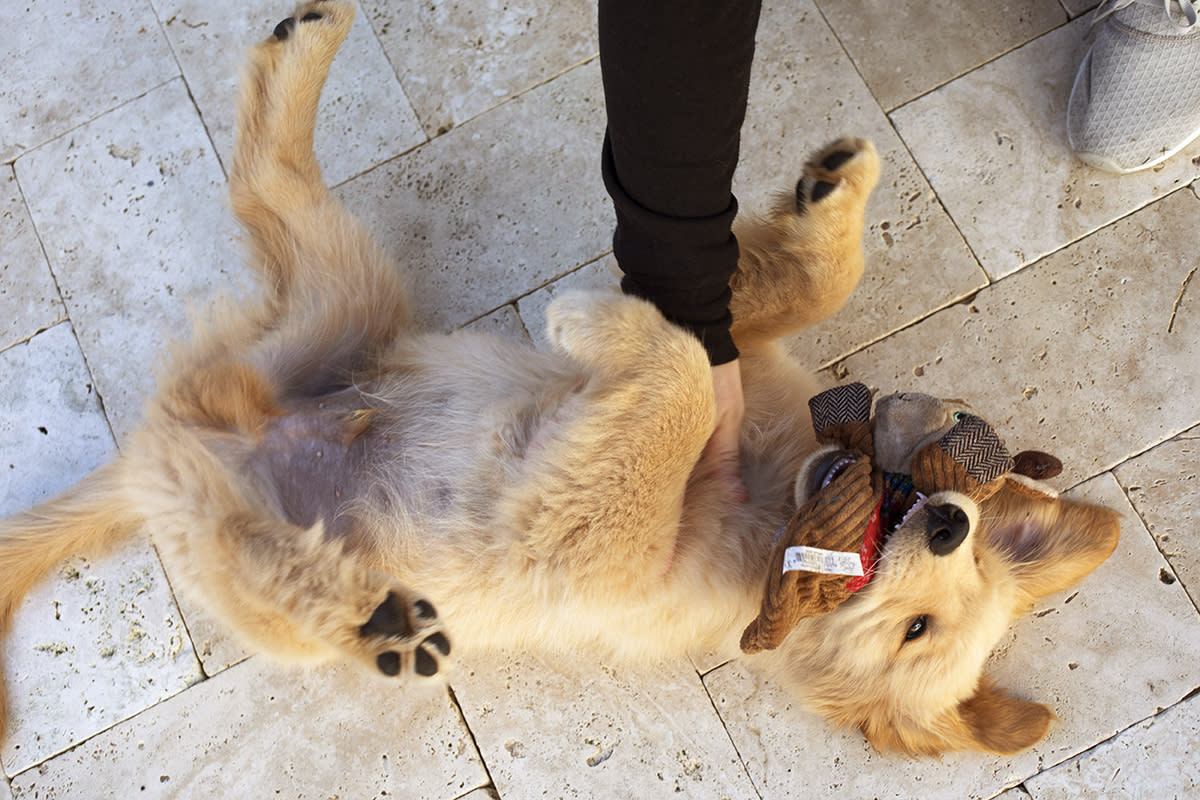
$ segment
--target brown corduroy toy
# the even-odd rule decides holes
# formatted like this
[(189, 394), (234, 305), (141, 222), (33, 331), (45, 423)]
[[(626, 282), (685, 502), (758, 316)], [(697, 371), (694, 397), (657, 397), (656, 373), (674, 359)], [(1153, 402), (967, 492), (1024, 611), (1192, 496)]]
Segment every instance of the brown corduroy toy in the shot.
[[(975, 415), (953, 411), (943, 402), (927, 395), (897, 394), (880, 399), (872, 420), (870, 390), (861, 383), (833, 388), (814, 397), (809, 403), (818, 440), (830, 447), (816, 457), (822, 484), (800, 505), (787, 525), (776, 535), (759, 614), (742, 633), (741, 649), (748, 654), (777, 647), (801, 618), (830, 612), (870, 582), (882, 537), (898, 523), (916, 491), (926, 496), (951, 489), (981, 502), (992, 495), (1015, 472), (1039, 480), (1057, 474), (1062, 465), (1052, 456), (1031, 450), (1017, 455), (1015, 462), (989, 424)], [(1020, 480), (1018, 490), (1044, 492), (1031, 481)]]

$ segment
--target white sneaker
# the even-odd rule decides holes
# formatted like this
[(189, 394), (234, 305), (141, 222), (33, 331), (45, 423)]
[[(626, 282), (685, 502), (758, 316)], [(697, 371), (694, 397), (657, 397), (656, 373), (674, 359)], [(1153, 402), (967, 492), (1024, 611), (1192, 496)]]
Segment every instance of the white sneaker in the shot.
[(1152, 167), (1168, 159), (1200, 135), (1200, 0), (1104, 0), (1096, 10), (1092, 25), (1096, 36), (1080, 67), (1069, 100), (1067, 115), (1069, 143), (1080, 160), (1107, 172), (1128, 173)]

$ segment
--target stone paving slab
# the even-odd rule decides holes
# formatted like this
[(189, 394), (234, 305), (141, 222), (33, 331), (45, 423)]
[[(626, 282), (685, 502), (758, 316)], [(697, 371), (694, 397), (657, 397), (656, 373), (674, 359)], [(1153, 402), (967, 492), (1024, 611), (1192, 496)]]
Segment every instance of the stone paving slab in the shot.
[(1123, 464), (1115, 470), (1115, 474), (1173, 570), (1195, 603), (1200, 606), (1200, 475), (1200, 427), (1195, 427)]
[(361, 11), (369, 18), (428, 136), (434, 137), (582, 63), (596, 54), (596, 5), (588, 0), (529, 0), (519, 3), (475, 2), (468, 0), (435, 3), (366, 0)]
[(227, 210), (225, 179), (182, 81), (172, 81), (107, 115), (22, 157), (15, 166), (34, 220), (118, 442), (139, 419), (144, 396), (153, 388), (152, 372), (168, 336), (187, 334), (189, 305), (198, 306), (220, 289), (230, 293), (246, 280), (236, 241), (236, 228)]
[[(8, 684), (11, 716), (9, 733), (0, 749), (0, 760), (9, 774), (31, 766), (197, 682), (202, 674), (155, 552), (143, 541), (98, 561), (73, 559), (31, 593), (16, 615), (3, 651), (3, 671)], [(70, 486), (114, 454), (113, 439), (70, 325), (64, 322), (0, 354), (0, 454), (0, 517), (23, 510)]]
[(3, 82), (0, 86), (0, 162), (7, 163), (27, 151), (137, 97), (180, 73), (148, 2), (136, 2), (99, 6), (74, 0), (40, 0), (36, 3), (0, 3), (0, 29), (7, 33), (0, 41), (0, 60), (5, 65)]
[(1193, 399), (1200, 395), (1200, 317), (1193, 304), (1181, 308), (1170, 327), (1171, 309), (1194, 262), (1189, 233), (1200, 204), (1193, 192), (1180, 191), (1021, 272), (841, 362), (833, 371), (838, 380), (860, 380), (885, 392), (910, 390), (965, 399), (1006, 438), (1011, 450), (1037, 449), (1055, 453), (1065, 464), (1057, 485), (1065, 487), (1109, 468), (1200, 422), (1200, 409)]
[(611, 247), (612, 212), (601, 182), (598, 165), (604, 124), (599, 68), (593, 63), (575, 69), (416, 150), (338, 188), (338, 196), (412, 277), (417, 321), (441, 331), (459, 327), (600, 256)]
[(695, 670), (685, 658), (641, 670), (612, 668), (581, 657), (542, 659), (526, 655), (476, 657), (458, 666), (452, 680), (456, 696), (501, 797), (612, 798), (644, 798), (666, 796), (701, 798), (751, 798), (754, 791)]
[(254, 658), (95, 737), (42, 767), (19, 774), (13, 780), (14, 800), (106, 800), (110, 798), (344, 798), (389, 797), (453, 800), (488, 782), (470, 737), (443, 691), (432, 689), (409, 691), (354, 667), (328, 668), (311, 672), (285, 671)]
[[(824, 0), (819, 5), (882, 107), (890, 110), (916, 97), (1065, 22), (1067, 16), (1060, 4), (1026, 0), (1009, 3), (999, 10), (992, 0), (970, 0), (966, 2), (907, 0), (889, 4), (885, 14), (871, 0)], [(903, 37), (896, 35), (899, 30), (906, 31)]]
[(29, 216), (11, 167), (0, 167), (0, 242), (4, 243), (0, 255), (0, 351), (66, 318), (66, 314)]
[(0, 354), (0, 518), (24, 510), (75, 484), (78, 480), (105, 461), (115, 452), (112, 436), (70, 323), (62, 323)]
[(1195, 143), (1162, 167), (1126, 176), (1109, 175), (1086, 166), (1072, 157), (1067, 140), (1065, 115), (1071, 85), (1085, 49), (1086, 18), (1064, 26), (895, 111), (890, 117), (983, 267), (993, 279), (1007, 275), (1200, 177), (1200, 143)]
[(1126, 798), (1130, 800), (1183, 800), (1200, 795), (1200, 769), (1194, 756), (1200, 746), (1200, 702), (1194, 697), (1173, 706), (1125, 731), (1072, 760), (1032, 777), (1024, 782), (1025, 796), (1035, 800), (1073, 800), (1077, 798)]

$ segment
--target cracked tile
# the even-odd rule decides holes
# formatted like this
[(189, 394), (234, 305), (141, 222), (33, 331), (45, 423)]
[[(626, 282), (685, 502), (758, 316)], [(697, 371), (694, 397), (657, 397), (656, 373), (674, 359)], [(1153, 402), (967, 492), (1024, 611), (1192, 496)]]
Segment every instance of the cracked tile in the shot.
[(454, 690), (501, 797), (553, 796), (566, 798), (674, 796), (704, 798), (748, 797), (754, 794), (696, 673), (685, 659), (638, 671), (612, 668), (581, 658), (543, 660), (528, 655), (495, 655), (460, 662), (452, 679)]
[(14, 800), (76, 798), (85, 790), (92, 797), (306, 797), (319, 786), (321, 797), (412, 797), (451, 800), (489, 782), (469, 736), (444, 693), (436, 689), (410, 690), (352, 667), (322, 668), (310, 672), (284, 671), (253, 659), (201, 684), (96, 737), (38, 769), (18, 774), (13, 781)]
[(1192, 163), (1200, 147), (1195, 143), (1160, 168), (1119, 177), (1090, 168), (1073, 157), (1067, 141), (1065, 114), (1071, 85), (1085, 49), (1086, 20), (1076, 20), (893, 112), (890, 118), (988, 275), (995, 279), (1009, 274), (1200, 177), (1200, 162)]

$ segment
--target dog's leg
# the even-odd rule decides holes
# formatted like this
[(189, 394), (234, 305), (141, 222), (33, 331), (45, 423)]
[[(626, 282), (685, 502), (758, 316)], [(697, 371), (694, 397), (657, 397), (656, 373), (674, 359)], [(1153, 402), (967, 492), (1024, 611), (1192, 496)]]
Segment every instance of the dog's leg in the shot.
[(343, 541), (326, 535), (320, 522), (308, 530), (247, 514), (231, 514), (218, 525), (216, 548), (192, 556), (210, 561), (204, 585), (216, 591), (211, 598), (233, 629), (276, 658), (305, 660), (347, 656), (390, 677), (408, 673), (430, 678), (440, 671), (451, 647), (433, 604), (385, 574), (364, 567), (358, 553), (346, 548)]
[(313, 150), (313, 135), (319, 97), (334, 55), (350, 28), (354, 13), (354, 4), (340, 0), (300, 3), (293, 15), (279, 24), (270, 38), (251, 49), (242, 80), (235, 149), (230, 174), (230, 193), (234, 212), (247, 231), (253, 259), (265, 277), (271, 295), (256, 365), (282, 386), (283, 392), (319, 393), (369, 370), (375, 358), (410, 321), (403, 283), (396, 270), (358, 222), (341, 207), (323, 181)]
[(794, 193), (782, 196), (767, 218), (740, 220), (736, 229), (740, 251), (739, 266), (731, 282), (733, 293), (731, 306), (734, 322), (732, 331), (736, 344), (745, 351), (820, 321), (840, 309), (859, 281), (863, 271), (862, 242), (865, 204), (879, 177), (879, 161), (873, 146), (863, 139), (843, 138), (817, 152), (806, 165)]
[(624, 591), (636, 590), (639, 581), (659, 576), (671, 560), (688, 479), (715, 424), (715, 404), (708, 362), (697, 339), (668, 323), (650, 303), (614, 294), (569, 292), (556, 299), (548, 311), (548, 335), (554, 345), (583, 367), (584, 382), (546, 423), (537, 440), (543, 443), (530, 454), (528, 474), (506, 498), (505, 515), (541, 558), (563, 567), (583, 586), (625, 585)]

